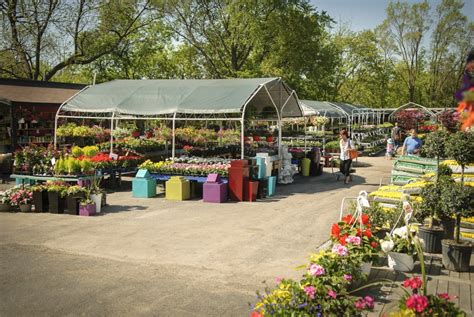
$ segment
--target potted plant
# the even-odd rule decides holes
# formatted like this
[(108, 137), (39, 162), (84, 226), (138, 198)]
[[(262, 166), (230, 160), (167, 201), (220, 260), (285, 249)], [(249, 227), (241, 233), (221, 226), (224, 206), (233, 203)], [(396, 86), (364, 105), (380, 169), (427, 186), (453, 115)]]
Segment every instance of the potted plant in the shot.
[(90, 192), (88, 189), (85, 193), (85, 198), (81, 199), (80, 204), (79, 211), (79, 215), (82, 216), (92, 216), (96, 214), (96, 206), (95, 202), (90, 199)]
[(18, 206), (22, 212), (29, 212), (31, 211), (32, 197), (32, 192), (28, 189), (18, 189), (12, 193), (10, 197), (11, 203), (14, 206)]
[(96, 212), (99, 213), (101, 212), (102, 203), (104, 194), (103, 190), (100, 188), (100, 184), (101, 180), (99, 177), (94, 177), (92, 183), (90, 190), (90, 199), (95, 202), (96, 206)]
[(48, 193), (46, 187), (43, 185), (39, 184), (31, 187), (33, 198), (33, 203), (35, 207), (35, 209), (34, 207), (35, 212), (44, 212), (48, 211)]
[(369, 275), (373, 261), (377, 259), (380, 246), (370, 228), (372, 224), (369, 224), (369, 216), (365, 214), (360, 215), (361, 219), (357, 219), (350, 214), (349, 214), (342, 218), (342, 221), (332, 225), (331, 232), (331, 239), (332, 241), (346, 247), (353, 254), (358, 255), (361, 259), (361, 264), (360, 268), (363, 273)]
[(86, 189), (77, 185), (75, 185), (67, 188), (66, 193), (66, 201), (67, 213), (73, 215), (78, 215), (79, 213), (79, 202), (83, 197), (84, 199)]
[(0, 211), (4, 211), (3, 212), (7, 211), (11, 211), (12, 209), (11, 198), (10, 200), (11, 195), (14, 190), (14, 188), (12, 188), (5, 191), (1, 192), (0, 193)]
[(64, 213), (65, 202), (64, 198), (66, 194), (68, 185), (63, 182), (52, 182), (46, 184), (48, 195), (49, 209), (48, 209), (50, 213)]
[(399, 228), (394, 229), (391, 235), (388, 233), (384, 240), (381, 240), (381, 248), (383, 252), (387, 253), (388, 259), (388, 264), (391, 269), (398, 271), (407, 272), (411, 272), (414, 267), (414, 257), (417, 253), (414, 239), (407, 225)]
[(454, 239), (446, 239), (442, 240), (442, 260), (443, 264), (447, 269), (455, 271), (469, 271), (470, 265), (470, 259), (472, 251), (472, 245), (468, 242), (464, 242), (460, 240), (460, 235), (461, 217), (470, 217), (473, 215), (474, 205), (474, 188), (457, 183), (443, 189), (442, 196), (442, 203), (443, 207), (447, 213), (449, 212), (456, 217), (455, 234)]
[(473, 189), (464, 185), (464, 172), (466, 165), (474, 161), (474, 131), (467, 132), (460, 131), (452, 135), (446, 146), (446, 152), (448, 156), (456, 161), (461, 167), (461, 183), (453, 186), (445, 188), (442, 194), (442, 202), (444, 210), (448, 213), (452, 213), (456, 218), (455, 235), (454, 240), (446, 239), (442, 241), (442, 258), (443, 264), (447, 269), (457, 271), (469, 271), (469, 266), (470, 256), (472, 252), (472, 244), (460, 241), (460, 228), (462, 216), (469, 217), (473, 215), (474, 205), (474, 198)]
[(422, 188), (421, 192), (421, 196), (423, 199), (421, 206), (421, 210), (428, 220), (428, 226), (419, 226), (419, 235), (425, 242), (425, 251), (429, 253), (441, 253), (441, 241), (445, 235), (443, 227), (433, 226), (433, 221), (436, 216), (439, 219), (442, 213), (440, 206), (440, 197), (441, 185), (439, 181), (440, 175), (439, 171), (440, 163), (440, 158), (446, 156), (445, 151), (445, 145), (448, 134), (444, 131), (439, 130), (431, 133), (427, 136), (425, 143), (423, 146), (424, 153), (429, 157), (435, 157), (437, 161), (436, 178), (435, 183)]

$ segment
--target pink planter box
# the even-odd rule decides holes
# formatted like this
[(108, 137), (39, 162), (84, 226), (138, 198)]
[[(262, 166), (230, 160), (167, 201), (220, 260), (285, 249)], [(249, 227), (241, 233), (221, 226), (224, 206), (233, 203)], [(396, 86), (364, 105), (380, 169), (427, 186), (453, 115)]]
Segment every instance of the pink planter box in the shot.
[(207, 182), (203, 184), (203, 201), (205, 202), (216, 203), (223, 203), (227, 201), (228, 199), (228, 195), (227, 186), (229, 186), (225, 183)]

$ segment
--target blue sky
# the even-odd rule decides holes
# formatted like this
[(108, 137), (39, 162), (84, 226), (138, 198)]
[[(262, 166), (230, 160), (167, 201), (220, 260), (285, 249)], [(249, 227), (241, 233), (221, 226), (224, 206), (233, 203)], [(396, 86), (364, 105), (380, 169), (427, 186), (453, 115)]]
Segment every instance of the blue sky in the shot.
[[(318, 8), (318, 11), (321, 10), (327, 11), (330, 16), (337, 22), (343, 22), (348, 24), (352, 30), (357, 31), (368, 29), (372, 29), (381, 23), (385, 17), (385, 8), (390, 1), (382, 0), (310, 0), (310, 2)], [(464, 0), (465, 4), (463, 11), (464, 14), (472, 19), (474, 15), (474, 0)], [(430, 0), (429, 2), (432, 10), (439, 4), (441, 0)], [(422, 2), (420, 1), (410, 0), (406, 0), (410, 3)]]

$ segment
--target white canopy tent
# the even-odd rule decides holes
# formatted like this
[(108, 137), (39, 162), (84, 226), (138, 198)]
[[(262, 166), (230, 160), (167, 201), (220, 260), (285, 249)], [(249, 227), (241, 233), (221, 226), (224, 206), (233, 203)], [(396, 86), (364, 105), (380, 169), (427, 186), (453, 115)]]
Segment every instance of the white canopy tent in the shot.
[[(86, 87), (61, 105), (56, 113), (55, 124), (54, 146), (58, 146), (56, 132), (59, 118), (90, 119), (111, 119), (111, 152), (113, 148), (113, 138), (112, 133), (119, 120), (167, 120), (172, 121), (172, 157), (175, 157), (175, 127), (176, 121), (237, 121), (241, 123), (241, 157), (244, 158), (244, 121), (247, 108), (251, 107), (255, 113), (265, 116), (267, 120), (277, 121), (279, 133), (278, 144), (280, 153), (281, 145), (281, 119), (287, 117), (303, 117), (303, 111), (295, 91), (288, 87), (281, 78), (257, 78), (253, 79), (188, 80), (117, 80), (101, 84)], [(274, 109), (273, 117), (268, 117), (269, 109)]]

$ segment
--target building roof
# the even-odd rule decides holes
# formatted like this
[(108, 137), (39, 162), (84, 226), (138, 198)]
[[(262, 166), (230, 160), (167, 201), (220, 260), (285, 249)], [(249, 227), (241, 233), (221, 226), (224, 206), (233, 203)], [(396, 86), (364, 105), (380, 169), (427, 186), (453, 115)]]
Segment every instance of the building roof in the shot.
[(24, 102), (27, 103), (61, 104), (71, 97), (83, 88), (86, 85), (78, 84), (74, 84), (51, 82), (25, 80), (7, 79), (0, 79), (0, 99), (7, 100), (11, 102), (18, 103)]

